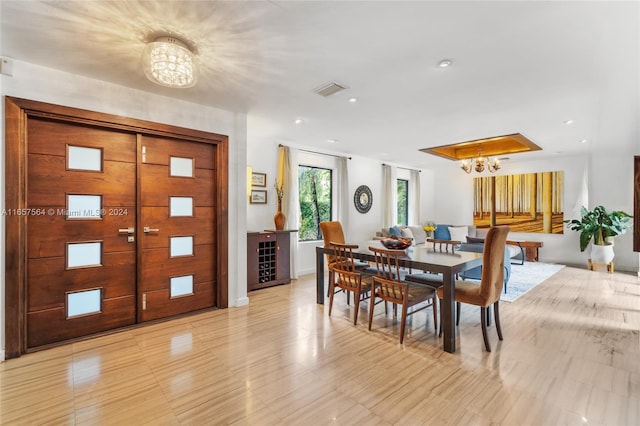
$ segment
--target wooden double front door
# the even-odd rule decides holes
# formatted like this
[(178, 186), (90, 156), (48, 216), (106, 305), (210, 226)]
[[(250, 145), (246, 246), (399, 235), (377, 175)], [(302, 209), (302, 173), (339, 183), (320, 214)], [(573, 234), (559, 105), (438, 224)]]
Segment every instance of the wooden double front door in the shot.
[(137, 323), (220, 305), (218, 299), (218, 253), (219, 201), (218, 145), (163, 135), (138, 133), (128, 128), (109, 128), (36, 116), (26, 119), (26, 191), (21, 216), (25, 239), (23, 320), (20, 351), (97, 333)]

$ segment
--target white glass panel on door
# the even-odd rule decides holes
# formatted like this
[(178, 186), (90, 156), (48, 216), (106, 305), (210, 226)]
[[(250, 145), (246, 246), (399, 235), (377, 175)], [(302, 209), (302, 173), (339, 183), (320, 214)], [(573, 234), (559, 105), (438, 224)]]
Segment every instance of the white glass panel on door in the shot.
[(185, 177), (193, 177), (193, 159), (189, 158), (174, 157), (170, 157), (170, 176)]
[(92, 219), (101, 218), (102, 198), (100, 195), (68, 195), (67, 204), (67, 219)]
[(67, 248), (67, 268), (85, 267), (94, 266), (101, 266), (102, 250), (102, 242), (92, 242), (90, 243), (68, 243)]
[(193, 275), (174, 277), (170, 279), (170, 298), (192, 294), (193, 294)]
[(193, 236), (188, 236), (184, 237), (170, 237), (170, 256), (172, 257), (193, 255)]
[(170, 197), (170, 217), (183, 216), (193, 216), (193, 197)]
[(71, 293), (67, 293), (67, 318), (101, 312), (101, 298), (102, 289), (93, 289), (91, 290), (83, 291)]
[(69, 170), (74, 170), (102, 171), (102, 149), (73, 146), (69, 145), (68, 148), (68, 157), (67, 166)]

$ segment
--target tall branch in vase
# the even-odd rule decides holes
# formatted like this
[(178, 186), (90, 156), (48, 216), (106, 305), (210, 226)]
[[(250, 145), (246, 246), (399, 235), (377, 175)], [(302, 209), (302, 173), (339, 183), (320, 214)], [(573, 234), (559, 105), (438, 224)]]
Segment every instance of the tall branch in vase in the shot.
[(274, 185), (276, 193), (277, 199), (277, 211), (274, 217), (274, 223), (277, 230), (283, 230), (286, 219), (286, 217), (282, 211), (282, 200), (284, 196), (284, 186), (282, 180), (276, 179), (275, 185)]
[(289, 196), (287, 195), (285, 200), (286, 191), (290, 189), (291, 181), (290, 183), (291, 176), (290, 178), (291, 169), (289, 157), (289, 148), (279, 144), (278, 151), (278, 160), (277, 173), (275, 183), (275, 187), (277, 198), (277, 212), (273, 219), (277, 230), (283, 230), (286, 222), (286, 216), (282, 211), (284, 202), (284, 208), (288, 210), (290, 209), (289, 202)]

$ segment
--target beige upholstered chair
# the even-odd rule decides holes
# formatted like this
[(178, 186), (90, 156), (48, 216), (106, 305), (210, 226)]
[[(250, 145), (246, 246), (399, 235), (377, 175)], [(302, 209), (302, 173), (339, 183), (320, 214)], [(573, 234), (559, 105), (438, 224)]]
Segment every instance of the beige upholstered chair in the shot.
[(371, 296), (369, 314), (369, 330), (371, 330), (376, 298), (386, 302), (391, 302), (394, 306), (394, 314), (397, 314), (396, 305), (402, 305), (402, 315), (401, 322), (400, 343), (403, 344), (407, 316), (413, 314), (429, 307), (433, 307), (434, 327), (437, 331), (437, 306), (435, 290), (433, 287), (402, 281), (399, 263), (400, 257), (406, 254), (403, 250), (391, 250), (374, 247), (368, 247), (374, 253), (378, 275), (373, 277), (373, 286)]
[[(481, 280), (480, 284), (462, 280), (455, 283), (455, 301), (459, 303), (465, 303), (481, 307), (481, 323), (485, 347), (489, 353), (491, 349), (487, 334), (487, 309), (493, 304), (496, 328), (499, 340), (503, 340), (502, 332), (499, 317), (499, 302), (504, 282), (504, 269), (506, 240), (509, 230), (509, 226), (498, 226), (490, 229), (486, 237), (484, 245)], [(443, 299), (443, 288), (439, 287), (437, 291), (438, 298)]]
[(331, 316), (332, 309), (336, 288), (349, 292), (354, 292), (354, 326), (357, 322), (360, 301), (367, 298), (371, 288), (372, 278), (370, 275), (364, 275), (357, 271), (355, 265), (353, 257), (353, 250), (358, 248), (358, 245), (340, 244), (331, 242), (331, 246), (334, 250), (334, 260), (330, 266), (331, 276), (329, 284), (329, 316)]

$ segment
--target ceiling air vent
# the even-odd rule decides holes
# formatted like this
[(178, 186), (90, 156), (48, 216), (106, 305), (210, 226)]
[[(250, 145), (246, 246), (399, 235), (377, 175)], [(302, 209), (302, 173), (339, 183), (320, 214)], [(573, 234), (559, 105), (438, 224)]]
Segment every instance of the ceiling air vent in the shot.
[(324, 97), (327, 97), (332, 95), (343, 90), (347, 89), (347, 87), (343, 85), (336, 82), (331, 82), (314, 89), (314, 92)]

